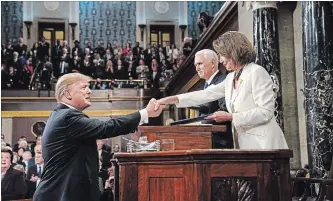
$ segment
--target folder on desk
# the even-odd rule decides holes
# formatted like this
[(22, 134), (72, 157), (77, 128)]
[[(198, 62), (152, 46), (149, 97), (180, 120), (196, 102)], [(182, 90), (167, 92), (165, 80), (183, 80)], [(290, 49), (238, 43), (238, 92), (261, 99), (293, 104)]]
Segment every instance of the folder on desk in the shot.
[(171, 126), (176, 125), (183, 125), (192, 123), (199, 122), (203, 120), (204, 120), (204, 118), (209, 116), (213, 114), (207, 114), (209, 115), (204, 115), (199, 117), (186, 119), (175, 121), (170, 123)]

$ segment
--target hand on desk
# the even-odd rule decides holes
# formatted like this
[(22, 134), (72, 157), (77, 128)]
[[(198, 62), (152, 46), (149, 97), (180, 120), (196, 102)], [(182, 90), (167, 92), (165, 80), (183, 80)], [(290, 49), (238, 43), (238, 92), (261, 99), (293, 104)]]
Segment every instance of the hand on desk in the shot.
[(221, 122), (232, 121), (232, 113), (230, 113), (223, 111), (218, 111), (212, 114), (212, 115), (205, 118), (205, 119), (209, 119), (213, 120), (217, 122)]

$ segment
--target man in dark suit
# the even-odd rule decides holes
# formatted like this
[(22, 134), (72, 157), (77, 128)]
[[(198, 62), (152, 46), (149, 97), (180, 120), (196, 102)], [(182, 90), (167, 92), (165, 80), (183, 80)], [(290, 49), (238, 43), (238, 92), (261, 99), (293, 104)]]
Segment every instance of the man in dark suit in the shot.
[(45, 56), (48, 56), (49, 59), (49, 51), (50, 45), (49, 43), (45, 41), (45, 37), (44, 36), (41, 38), (41, 42), (40, 40), (39, 45), (37, 49), (37, 56), (40, 61), (44, 61), (45, 60)]
[(62, 54), (61, 46), (60, 44), (60, 40), (57, 40), (55, 45), (52, 48), (51, 56), (52, 60), (51, 58), (52, 63), (56, 63), (59, 62), (60, 57)]
[(111, 161), (111, 157), (110, 155), (107, 151), (103, 150), (103, 141), (101, 139), (97, 139), (96, 144), (97, 142), (97, 147), (99, 159), (102, 161), (102, 168), (106, 169), (110, 167), (111, 167), (112, 163), (111, 165), (110, 159)]
[(46, 200), (51, 201), (95, 201), (100, 199), (99, 183), (98, 178), (98, 164), (99, 162), (96, 141), (98, 139), (108, 138), (130, 133), (135, 131), (139, 124), (148, 122), (148, 117), (156, 117), (161, 114), (162, 108), (154, 112), (154, 107), (156, 103), (155, 99), (150, 100), (146, 108), (134, 113), (119, 118), (111, 119), (105, 122), (97, 119), (91, 119), (81, 111), (92, 105), (90, 101), (91, 91), (89, 88), (89, 78), (79, 73), (71, 73), (64, 75), (58, 79), (55, 89), (55, 96), (58, 104), (51, 114), (47, 122), (43, 135), (42, 146), (43, 156), (45, 163), (44, 168), (40, 182), (33, 197), (33, 201), (42, 201)]
[(138, 42), (136, 42), (136, 46), (134, 47), (133, 47), (132, 51), (133, 53), (133, 57), (134, 55), (137, 59), (140, 55), (140, 53), (143, 48), (141, 46), (140, 48), (140, 43)]
[(32, 198), (36, 189), (36, 186), (39, 184), (42, 172), (43, 172), (44, 162), (41, 152), (37, 152), (35, 155), (35, 162), (36, 164), (28, 168), (26, 179), (27, 181), (27, 186), (28, 190), (27, 195), (28, 198)]
[[(204, 49), (196, 53), (195, 58), (195, 62), (196, 70), (200, 78), (206, 80), (204, 87), (205, 88), (211, 85), (215, 85), (221, 82), (223, 82), (226, 77), (226, 74), (222, 74), (219, 70), (218, 65), (218, 57), (216, 53), (212, 50), (208, 49)], [(212, 139), (213, 147), (218, 149), (225, 148), (233, 148), (233, 140), (231, 128), (231, 122), (223, 123), (218, 123), (212, 120), (203, 120), (202, 123), (218, 125), (227, 125), (227, 132), (219, 132), (213, 133)], [(207, 103), (199, 106), (200, 115), (204, 115), (211, 114), (219, 110), (226, 110), (225, 98), (219, 100)]]

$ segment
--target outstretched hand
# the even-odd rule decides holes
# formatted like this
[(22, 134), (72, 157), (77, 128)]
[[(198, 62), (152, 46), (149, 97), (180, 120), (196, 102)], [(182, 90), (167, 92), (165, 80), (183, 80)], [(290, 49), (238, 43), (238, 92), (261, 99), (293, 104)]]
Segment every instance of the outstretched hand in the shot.
[(155, 108), (154, 108), (156, 112), (160, 107), (161, 107), (165, 108), (166, 106), (166, 105), (170, 104), (174, 104), (179, 102), (178, 98), (176, 97), (178, 96), (171, 96), (167, 97), (157, 100), (155, 104)]
[(232, 121), (232, 114), (224, 111), (218, 111), (209, 116), (204, 119), (209, 119), (213, 120), (217, 122), (221, 122)]
[(157, 109), (156, 108), (157, 100), (153, 98), (149, 101), (149, 102), (146, 108), (149, 117), (155, 117), (159, 116), (165, 107), (165, 105), (159, 105)]

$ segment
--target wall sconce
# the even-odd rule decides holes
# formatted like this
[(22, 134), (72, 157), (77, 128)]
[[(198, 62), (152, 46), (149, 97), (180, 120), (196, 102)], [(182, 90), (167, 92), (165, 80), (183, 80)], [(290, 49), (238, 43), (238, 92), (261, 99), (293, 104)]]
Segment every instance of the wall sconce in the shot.
[(33, 22), (31, 21), (24, 21), (25, 26), (26, 24), (27, 30), (27, 36), (29, 40), (31, 36), (31, 34), (30, 29)]
[(75, 40), (75, 28), (77, 25), (77, 23), (73, 22), (68, 24), (71, 26), (72, 30), (72, 40)]
[(141, 40), (143, 43), (144, 39), (144, 30), (146, 26), (145, 24), (140, 24), (137, 26), (139, 26), (141, 33)]
[(179, 29), (180, 28), (182, 32), (181, 41), (184, 41), (185, 29), (186, 31), (187, 25), (179, 25)]

